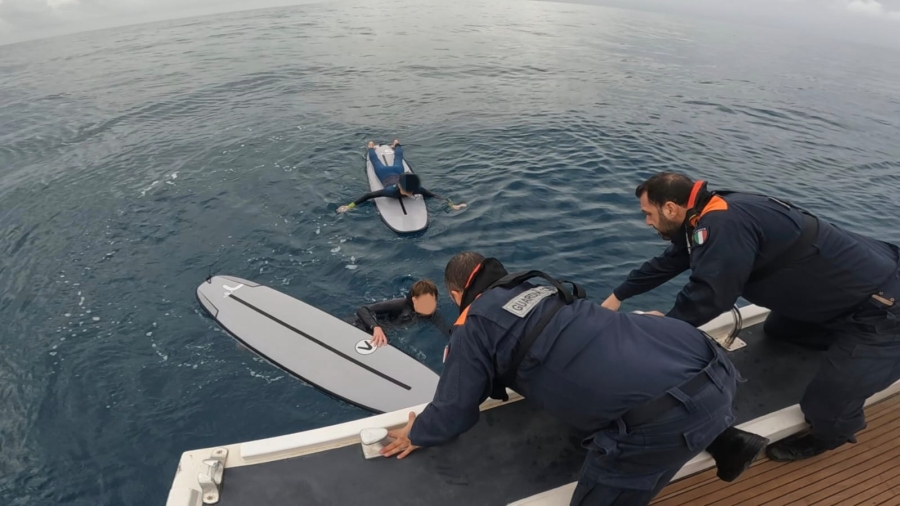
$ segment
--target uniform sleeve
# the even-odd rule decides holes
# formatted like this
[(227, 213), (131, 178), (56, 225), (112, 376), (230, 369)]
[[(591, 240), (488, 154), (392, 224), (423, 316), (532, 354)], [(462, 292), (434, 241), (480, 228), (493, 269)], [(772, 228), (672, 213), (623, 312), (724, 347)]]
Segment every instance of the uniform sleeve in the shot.
[(484, 327), (477, 316), (470, 316), (464, 325), (454, 330), (450, 342), (450, 349), (440, 377), (435, 395), (432, 401), (416, 419), (409, 435), (412, 444), (424, 447), (440, 445), (469, 430), (478, 421), (480, 404), (488, 397), (494, 374), (492, 354), (488, 351), (488, 337)]
[(627, 279), (613, 291), (616, 298), (622, 301), (649, 291), (665, 283), (690, 268), (690, 258), (685, 242), (673, 242), (662, 255), (645, 262), (640, 268), (631, 271)]
[(674, 306), (667, 315), (690, 323), (695, 326), (703, 325), (733, 306), (741, 294), (753, 268), (759, 247), (758, 235), (749, 221), (729, 218), (728, 211), (714, 212), (700, 220), (696, 230), (706, 229), (708, 239), (702, 244), (693, 246), (691, 257), (691, 275), (688, 282), (678, 295)]
[(386, 196), (385, 190), (384, 189), (376, 191), (370, 192), (360, 197), (353, 202), (354, 205), (358, 205), (371, 199), (379, 197)]
[(366, 328), (370, 334), (378, 324), (377, 319), (389, 319), (394, 318), (402, 312), (403, 306), (405, 299), (400, 298), (391, 300), (365, 305), (359, 308), (356, 315)]

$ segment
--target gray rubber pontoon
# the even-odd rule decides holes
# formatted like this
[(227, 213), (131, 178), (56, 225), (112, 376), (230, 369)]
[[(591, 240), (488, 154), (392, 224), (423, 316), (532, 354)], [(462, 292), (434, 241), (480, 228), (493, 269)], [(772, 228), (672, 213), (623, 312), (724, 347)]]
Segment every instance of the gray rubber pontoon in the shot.
[[(402, 233), (411, 233), (421, 231), (428, 227), (428, 213), (424, 197), (420, 195), (412, 197), (403, 197), (399, 199), (387, 197), (380, 197), (373, 200), (384, 223), (395, 232)], [(373, 165), (366, 155), (366, 171), (371, 191), (376, 191), (384, 188), (375, 173)], [(375, 148), (376, 153), (387, 166), (394, 163), (394, 152), (388, 145), (380, 145)], [(414, 173), (404, 158), (403, 164), (405, 173)]]
[(222, 327), (243, 344), (273, 364), (326, 392), (370, 411), (383, 412), (400, 409), (430, 401), (436, 389), (438, 375), (416, 360), (390, 345), (376, 349), (370, 342), (370, 335), (343, 321), (290, 296), (259, 284), (231, 276), (214, 276), (197, 288), (198, 301)]

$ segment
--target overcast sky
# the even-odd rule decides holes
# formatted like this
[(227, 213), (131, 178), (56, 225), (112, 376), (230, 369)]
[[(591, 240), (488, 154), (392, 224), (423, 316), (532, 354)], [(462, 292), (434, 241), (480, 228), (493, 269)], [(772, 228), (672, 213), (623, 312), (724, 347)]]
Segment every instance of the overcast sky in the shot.
[(564, 0), (589, 4), (608, 5), (673, 13), (690, 17), (701, 17), (782, 28), (800, 34), (809, 33), (827, 37), (888, 46), (900, 49), (900, 0)]
[[(706, 17), (774, 26), (859, 41), (900, 47), (900, 0), (573, 0), (579, 3), (606, 5), (670, 12), (695, 17)], [(230, 11), (333, 0), (0, 0), (0, 44), (67, 33), (136, 23)]]
[(155, 21), (234, 11), (328, 1), (332, 0), (0, 0), (0, 44), (82, 31)]

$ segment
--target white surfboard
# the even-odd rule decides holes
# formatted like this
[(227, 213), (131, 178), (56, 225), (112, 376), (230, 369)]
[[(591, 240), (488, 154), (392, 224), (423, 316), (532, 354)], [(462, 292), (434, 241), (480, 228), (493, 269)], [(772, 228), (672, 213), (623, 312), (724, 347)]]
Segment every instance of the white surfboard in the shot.
[(219, 325), (248, 348), (278, 367), (328, 393), (360, 407), (376, 412), (387, 412), (431, 401), (435, 392), (439, 376), (417, 360), (389, 345), (377, 349), (370, 343), (371, 335), (316, 308), (276, 290), (232, 276), (214, 276), (199, 286), (196, 293), (199, 302)]
[[(424, 197), (420, 195), (412, 197), (403, 197), (399, 199), (387, 197), (380, 197), (373, 200), (385, 224), (394, 231), (400, 233), (411, 233), (423, 230), (428, 227), (428, 213)], [(366, 171), (371, 191), (377, 191), (384, 188), (377, 176), (367, 153), (366, 160)], [(394, 163), (394, 153), (389, 145), (378, 145), (375, 149), (376, 153), (387, 166)], [(404, 173), (414, 173), (405, 159), (403, 159)]]

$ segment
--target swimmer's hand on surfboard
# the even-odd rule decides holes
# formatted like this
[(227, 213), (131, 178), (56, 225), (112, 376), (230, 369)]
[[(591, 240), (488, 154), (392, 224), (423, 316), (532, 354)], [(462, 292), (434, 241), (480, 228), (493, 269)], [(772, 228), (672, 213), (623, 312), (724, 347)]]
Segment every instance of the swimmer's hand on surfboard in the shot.
[(388, 342), (387, 338), (384, 332), (381, 327), (375, 327), (373, 330), (373, 338), (371, 341), (372, 344), (377, 347), (381, 347), (387, 344)]

